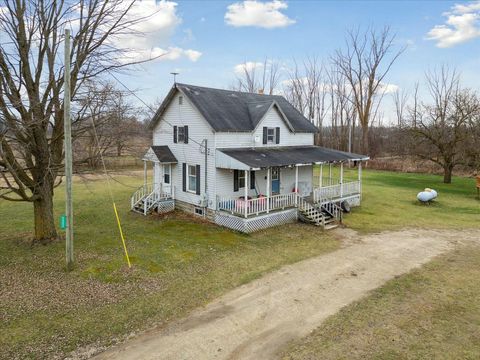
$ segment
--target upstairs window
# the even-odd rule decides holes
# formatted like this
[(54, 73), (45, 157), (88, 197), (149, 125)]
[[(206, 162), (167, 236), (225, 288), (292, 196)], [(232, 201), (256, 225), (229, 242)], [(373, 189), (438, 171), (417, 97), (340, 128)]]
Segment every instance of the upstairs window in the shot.
[(178, 131), (177, 142), (184, 143), (185, 141), (185, 127), (178, 127)]
[(278, 127), (263, 127), (263, 144), (279, 144), (280, 142), (280, 128)]
[(267, 128), (267, 143), (274, 143), (275, 141), (275, 128)]
[(187, 144), (188, 142), (189, 135), (188, 134), (188, 126), (174, 126), (173, 137), (173, 142), (176, 143), (183, 143)]

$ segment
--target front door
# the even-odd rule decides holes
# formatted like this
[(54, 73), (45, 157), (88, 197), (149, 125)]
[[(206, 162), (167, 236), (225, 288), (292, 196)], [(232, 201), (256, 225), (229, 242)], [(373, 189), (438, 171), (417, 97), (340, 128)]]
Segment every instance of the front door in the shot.
[(162, 186), (163, 192), (166, 193), (170, 194), (171, 192), (171, 164), (163, 164), (163, 169)]
[(272, 193), (273, 195), (281, 193), (280, 192), (280, 169), (279, 167), (275, 167), (273, 168), (272, 169), (272, 180), (271, 184), (272, 188)]

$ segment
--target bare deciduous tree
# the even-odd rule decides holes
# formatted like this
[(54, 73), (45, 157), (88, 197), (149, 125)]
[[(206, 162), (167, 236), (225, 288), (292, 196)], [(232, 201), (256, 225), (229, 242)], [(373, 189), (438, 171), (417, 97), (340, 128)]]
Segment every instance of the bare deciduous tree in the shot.
[(118, 0), (105, 1), (99, 0), (69, 2), (50, 0), (29, 1), (13, 0), (3, 0), (3, 9), (0, 13), (0, 33), (3, 39), (0, 45), (0, 112), (4, 129), (0, 137), (0, 167), (4, 169), (2, 173), (3, 182), (0, 186), (0, 199), (32, 202), (34, 211), (34, 240), (41, 242), (48, 242), (57, 237), (53, 212), (53, 189), (61, 181), (63, 157), (63, 109), (62, 92), (64, 70), (62, 65), (63, 59), (64, 28), (69, 25), (73, 30), (71, 61), (72, 66), (71, 79), (72, 109), (77, 98), (82, 92), (85, 81), (127, 65), (123, 60), (126, 54), (114, 46), (112, 39), (132, 31), (132, 27), (142, 19), (131, 19), (127, 15), (135, 2)]
[(390, 29), (386, 27), (381, 31), (370, 29), (361, 34), (359, 30), (348, 32), (346, 42), (346, 48), (338, 50), (332, 59), (334, 64), (347, 80), (353, 91), (353, 99), (359, 123), (362, 129), (362, 150), (365, 154), (369, 154), (369, 140), (368, 133), (370, 124), (374, 120), (374, 116), (385, 90), (384, 81), (392, 66), (404, 50), (404, 48), (394, 52), (394, 42), (395, 36), (391, 34)]
[(432, 72), (426, 74), (426, 82), (431, 98), (431, 103), (426, 103), (416, 98), (413, 106), (410, 110), (409, 122), (408, 126), (414, 141), (413, 153), (420, 157), (431, 161), (441, 166), (444, 171), (444, 183), (451, 183), (453, 170), (457, 165), (466, 164), (470, 143), (475, 143), (475, 135), (469, 127), (480, 117), (480, 101), (476, 93), (470, 90), (461, 88), (457, 72), (442, 66), (441, 70)]
[[(328, 110), (327, 105), (326, 98), (329, 86), (325, 80), (325, 70), (323, 66), (316, 57), (309, 57), (303, 64), (302, 70), (294, 60), (294, 69), (289, 73), (289, 78), (285, 83), (283, 90), (285, 96), (292, 104), (300, 112), (317, 127), (321, 130), (326, 114)], [(322, 134), (322, 130), (316, 136), (316, 144), (323, 144)]]
[(138, 121), (135, 115), (135, 108), (128, 103), (124, 93), (114, 88), (113, 84), (109, 83), (102, 85), (91, 83), (87, 95), (80, 102), (85, 110), (82, 114), (81, 121), (77, 121), (73, 130), (75, 135), (74, 150), (74, 159), (76, 164), (82, 164), (86, 163), (91, 168), (97, 168), (100, 164), (101, 156), (122, 156), (125, 151), (130, 150), (134, 150), (135, 142), (142, 139), (147, 134), (145, 125)]
[(272, 95), (277, 87), (280, 80), (279, 70), (279, 66), (277, 62), (266, 58), (263, 63), (250, 63), (246, 62), (241, 65), (241, 73), (237, 76), (236, 83), (233, 87), (235, 90), (253, 93), (259, 92), (260, 91), (266, 94)]

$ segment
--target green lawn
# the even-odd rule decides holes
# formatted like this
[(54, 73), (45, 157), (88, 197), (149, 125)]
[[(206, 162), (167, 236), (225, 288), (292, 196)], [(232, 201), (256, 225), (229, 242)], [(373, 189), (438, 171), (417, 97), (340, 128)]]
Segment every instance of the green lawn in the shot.
[[(480, 202), (476, 197), (475, 179), (469, 178), (454, 177), (452, 184), (443, 184), (441, 176), (409, 173), (400, 173), (368, 170), (363, 172), (363, 191), (362, 206), (356, 209), (350, 214), (346, 215), (344, 219), (347, 226), (364, 233), (399, 229), (405, 227), (440, 228), (480, 228)], [(438, 193), (438, 198), (429, 205), (423, 205), (416, 200), (417, 193), (428, 187), (435, 189)], [(357, 169), (346, 169), (345, 181), (357, 179)], [(334, 175), (337, 176), (338, 168), (334, 168)]]
[[(30, 246), (32, 211), (30, 204), (1, 202), (0, 207), (0, 331), (0, 358), (50, 358), (93, 343), (107, 345), (131, 332), (178, 318), (231, 289), (285, 264), (338, 249), (339, 243), (328, 234), (310, 225), (294, 224), (249, 235), (235, 233), (181, 214), (173, 214), (166, 217), (146, 217), (128, 212), (129, 196), (141, 182), (142, 174), (130, 175), (116, 175), (112, 187), (123, 224), (133, 268), (127, 269), (110, 202), (106, 182), (98, 177), (86, 181), (77, 179), (75, 186), (75, 219), (76, 231), (75, 246), (76, 266), (72, 274), (64, 271), (64, 244), (60, 242), (46, 246)], [(474, 180), (455, 178), (452, 185), (443, 185), (439, 176), (364, 171), (364, 196), (362, 205), (344, 218), (349, 227), (364, 232), (410, 227), (479, 227), (480, 202), (474, 198)], [(439, 199), (430, 206), (419, 205), (415, 200), (417, 192), (428, 186), (439, 190)], [(62, 189), (57, 189), (56, 204), (57, 215), (61, 215), (64, 204)], [(357, 176), (349, 170), (346, 178)]]
[[(60, 242), (46, 246), (30, 246), (32, 210), (29, 204), (0, 202), (0, 345), (2, 359), (46, 358), (67, 353), (79, 347), (96, 342), (101, 345), (107, 345), (117, 338), (139, 329), (180, 317), (227, 291), (281, 266), (336, 249), (340, 243), (321, 230), (304, 224), (295, 224), (250, 235), (242, 235), (181, 214), (174, 214), (164, 218), (143, 216), (129, 212), (129, 198), (135, 187), (141, 184), (142, 174), (134, 176), (114, 176), (123, 184), (112, 182), (113, 193), (120, 211), (133, 268), (127, 268), (108, 193), (106, 182), (102, 180), (75, 181), (75, 245), (76, 267), (70, 275), (64, 271), (64, 244)], [(59, 216), (64, 205), (62, 189), (58, 189), (55, 205)]]

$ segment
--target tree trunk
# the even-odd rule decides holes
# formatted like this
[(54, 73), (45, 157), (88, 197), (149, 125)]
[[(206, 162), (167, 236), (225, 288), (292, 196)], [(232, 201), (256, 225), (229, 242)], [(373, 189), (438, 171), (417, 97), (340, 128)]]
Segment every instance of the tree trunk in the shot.
[(49, 184), (48, 181), (37, 188), (36, 193), (38, 197), (34, 202), (34, 225), (35, 231), (34, 242), (46, 244), (57, 239), (58, 235), (55, 226), (53, 207), (53, 185)]
[(362, 151), (363, 155), (369, 155), (369, 130), (368, 126), (363, 126), (362, 129)]
[(449, 184), (452, 182), (452, 178), (453, 166), (451, 165), (445, 165), (444, 168), (444, 177), (443, 182), (447, 184)]

